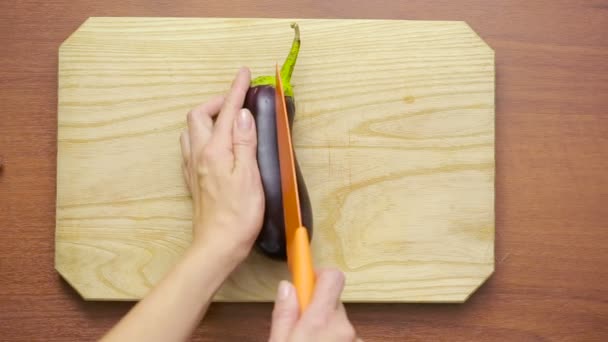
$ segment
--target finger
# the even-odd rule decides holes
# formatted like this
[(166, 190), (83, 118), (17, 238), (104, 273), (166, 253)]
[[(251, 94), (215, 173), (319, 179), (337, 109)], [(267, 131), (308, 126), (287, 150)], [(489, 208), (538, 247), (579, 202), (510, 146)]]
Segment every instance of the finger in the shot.
[(274, 308), (272, 315), (272, 321), (269, 342), (283, 342), (288, 340), (290, 334), (298, 320), (299, 308), (294, 288), (292, 284), (287, 281), (280, 281)]
[(306, 313), (308, 315), (319, 316), (324, 317), (335, 311), (336, 311), (340, 296), (344, 286), (344, 277), (343, 273), (337, 270), (324, 270), (318, 274), (311, 303)]
[(233, 123), (239, 111), (243, 106), (244, 100), (250, 84), (251, 79), (249, 69), (245, 68), (241, 68), (238, 72), (234, 81), (233, 81), (231, 89), (226, 98), (216, 121), (213, 134), (214, 143), (217, 143), (220, 148), (231, 149), (232, 147), (232, 138), (231, 138)]
[(234, 165), (235, 168), (255, 166), (257, 162), (256, 153), (257, 139), (255, 125), (252, 114), (246, 109), (241, 109), (233, 123), (233, 151), (235, 160)]
[(213, 130), (213, 117), (218, 114), (221, 109), (224, 102), (224, 96), (215, 96), (208, 101), (198, 106), (189, 112), (188, 115), (189, 139), (192, 156), (199, 156), (203, 148), (210, 140)]
[[(336, 272), (341, 273), (343, 277), (345, 276), (344, 275), (341, 271), (334, 268), (321, 268), (314, 271), (317, 278), (323, 273), (330, 272)], [(338, 310), (341, 308), (344, 309), (344, 306), (341, 301), (339, 295), (338, 297), (335, 304), (335, 309)], [(343, 283), (344, 281), (344, 279), (343, 278)]]
[(188, 131), (184, 131), (180, 136), (180, 144), (183, 162), (187, 165), (189, 164), (191, 156), (190, 140), (189, 133)]
[(182, 171), (185, 182), (187, 187), (190, 192), (191, 190), (191, 186), (190, 173), (189, 166), (188, 166), (184, 163), (182, 163)]
[(190, 169), (189, 171), (191, 154), (190, 144), (190, 140), (188, 131), (184, 131), (180, 136), (180, 144), (182, 156), (182, 169), (183, 175), (187, 185), (188, 189), (190, 189)]

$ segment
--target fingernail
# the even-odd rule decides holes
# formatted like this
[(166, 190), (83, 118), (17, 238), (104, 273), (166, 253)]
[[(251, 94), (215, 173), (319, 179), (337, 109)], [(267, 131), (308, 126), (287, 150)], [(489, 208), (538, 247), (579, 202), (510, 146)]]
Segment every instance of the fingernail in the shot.
[(282, 280), (279, 285), (278, 292), (278, 300), (284, 300), (288, 298), (291, 290), (291, 286), (290, 285), (287, 281), (283, 280)]
[(237, 127), (243, 131), (247, 131), (251, 128), (252, 124), (252, 117), (248, 110), (246, 109), (241, 109), (239, 112), (237, 120)]

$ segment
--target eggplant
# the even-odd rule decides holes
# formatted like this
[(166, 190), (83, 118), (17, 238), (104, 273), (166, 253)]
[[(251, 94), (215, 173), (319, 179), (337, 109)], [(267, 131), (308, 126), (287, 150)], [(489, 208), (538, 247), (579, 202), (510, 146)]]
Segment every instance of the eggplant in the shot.
[[(277, 142), (275, 96), (276, 76), (261, 76), (253, 79), (247, 93), (244, 106), (252, 113), (256, 124), (258, 145), (257, 146), (257, 157), (265, 198), (265, 210), (262, 228), (255, 242), (256, 249), (272, 259), (283, 261), (287, 260), (285, 231), (278, 146)], [(295, 23), (290, 26), (294, 29), (294, 37), (290, 51), (281, 68), (280, 73), (284, 88), (289, 124), (292, 127), (296, 112), (293, 91), (290, 81), (300, 48), (300, 34), (298, 25)], [(308, 231), (308, 235), (312, 240), (313, 224), (313, 218), (311, 205), (307, 188), (294, 152), (296, 173), (302, 222)]]

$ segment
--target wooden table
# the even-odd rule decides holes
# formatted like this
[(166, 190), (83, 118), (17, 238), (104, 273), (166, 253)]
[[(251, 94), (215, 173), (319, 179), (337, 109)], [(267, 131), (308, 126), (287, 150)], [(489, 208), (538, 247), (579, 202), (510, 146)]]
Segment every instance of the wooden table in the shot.
[[(27, 1), (5, 0), (0, 3), (0, 150), (4, 165), (0, 180), (0, 340), (91, 340), (99, 337), (130, 309), (131, 303), (86, 303), (58, 276), (53, 267), (56, 165), (57, 50), (60, 43), (89, 16), (198, 16), (372, 18), (443, 20), (466, 20), (496, 51), (497, 93), (496, 136), (496, 273), (468, 302), (462, 305), (347, 305), (348, 312), (361, 336), (368, 341), (385, 340), (459, 341), (474, 340), (530, 340), (593, 341), (608, 340), (608, 210), (604, 205), (608, 200), (608, 1), (444, 1), (432, 3), (425, 1), (391, 2), (309, 1), (298, 4), (240, 1), (230, 4), (193, 0), (180, 2), (152, 0), (130, 1)], [(263, 341), (267, 338), (272, 304), (214, 304), (193, 340)]]

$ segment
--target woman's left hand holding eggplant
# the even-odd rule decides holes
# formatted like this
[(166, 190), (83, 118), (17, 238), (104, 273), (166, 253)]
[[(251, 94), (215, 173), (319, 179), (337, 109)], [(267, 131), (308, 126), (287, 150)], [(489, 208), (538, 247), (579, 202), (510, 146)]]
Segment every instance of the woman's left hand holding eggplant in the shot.
[(230, 90), (226, 96), (215, 97), (189, 112), (187, 117), (188, 127), (182, 134), (180, 139), (183, 158), (183, 170), (185, 179), (192, 196), (193, 204), (193, 231), (194, 237), (192, 248), (210, 249), (217, 253), (234, 267), (248, 255), (261, 227), (264, 211), (264, 196), (256, 156), (256, 130), (253, 116), (247, 109), (243, 109), (243, 103), (250, 84), (250, 71), (246, 68), (241, 68), (238, 72)]
[(227, 95), (214, 98), (192, 110), (187, 116), (188, 126), (180, 139), (183, 158), (183, 172), (193, 199), (193, 244), (164, 276), (128, 314), (101, 339), (105, 341), (184, 341), (188, 339), (206, 312), (214, 295), (237, 265), (248, 255), (261, 227), (264, 209), (264, 196), (256, 156), (256, 129), (252, 114), (241, 108), (250, 84), (250, 74), (248, 69), (240, 69)]

